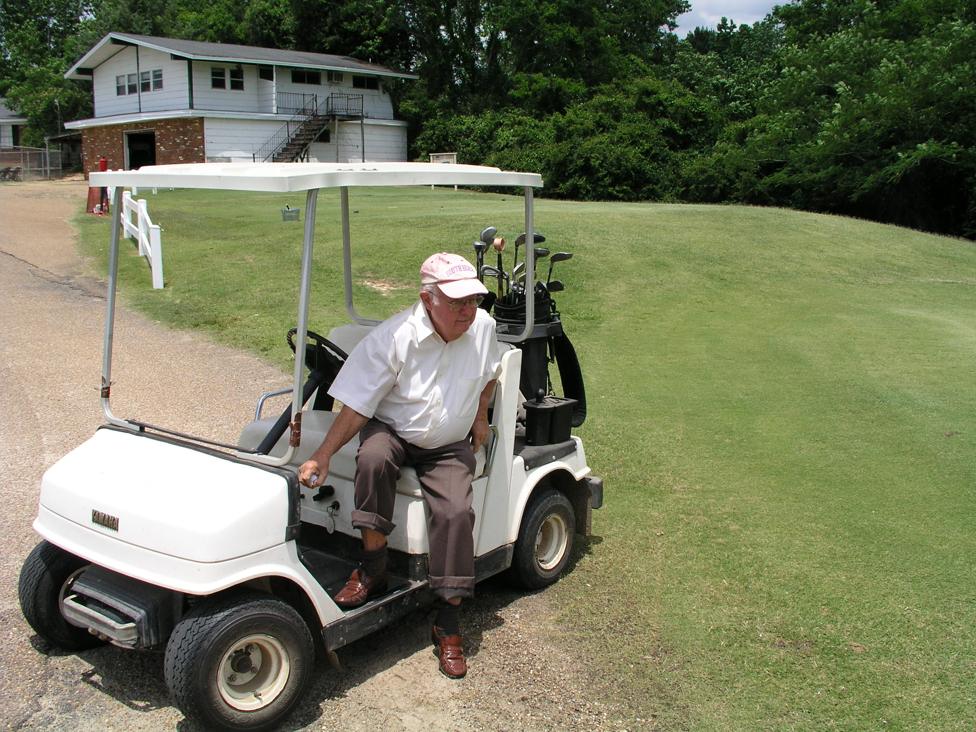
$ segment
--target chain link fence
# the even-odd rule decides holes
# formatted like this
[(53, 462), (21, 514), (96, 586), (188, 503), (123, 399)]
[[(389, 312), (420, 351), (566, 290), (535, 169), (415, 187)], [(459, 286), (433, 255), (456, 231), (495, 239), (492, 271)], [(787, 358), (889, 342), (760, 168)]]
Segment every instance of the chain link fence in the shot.
[(0, 149), (0, 180), (14, 181), (58, 178), (62, 176), (62, 154), (59, 149), (22, 147), (6, 147)]

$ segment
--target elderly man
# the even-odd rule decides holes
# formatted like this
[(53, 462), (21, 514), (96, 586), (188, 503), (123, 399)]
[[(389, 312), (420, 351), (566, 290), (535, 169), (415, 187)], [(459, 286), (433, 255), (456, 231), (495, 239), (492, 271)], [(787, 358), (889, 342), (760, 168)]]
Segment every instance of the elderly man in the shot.
[(320, 447), (299, 469), (299, 479), (312, 488), (325, 482), (331, 457), (358, 432), (360, 438), (355, 479), (355, 502), (351, 523), (362, 531), (363, 560), (334, 599), (339, 607), (354, 608), (386, 590), (387, 535), (392, 531), (395, 489), (401, 465), (414, 466), (429, 508), (429, 585), (440, 600), (432, 632), (442, 674), (459, 679), (466, 673), (458, 615), (462, 598), (474, 596), (474, 565), (472, 491), (476, 452), (489, 436), (487, 409), (500, 368), (493, 318), (477, 306), (487, 291), (470, 263), (458, 255), (439, 253), (428, 258), (421, 267), (420, 302), (375, 327), (353, 350), (328, 392), (344, 405)]

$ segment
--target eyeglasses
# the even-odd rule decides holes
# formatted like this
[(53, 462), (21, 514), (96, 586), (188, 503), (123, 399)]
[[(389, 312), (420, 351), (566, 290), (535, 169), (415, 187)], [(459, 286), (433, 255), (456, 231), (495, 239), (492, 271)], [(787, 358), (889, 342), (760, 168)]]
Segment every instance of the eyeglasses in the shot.
[(483, 302), (483, 294), (461, 299), (456, 299), (438, 296), (438, 300), (444, 302), (452, 312), (458, 312), (465, 308), (476, 308)]

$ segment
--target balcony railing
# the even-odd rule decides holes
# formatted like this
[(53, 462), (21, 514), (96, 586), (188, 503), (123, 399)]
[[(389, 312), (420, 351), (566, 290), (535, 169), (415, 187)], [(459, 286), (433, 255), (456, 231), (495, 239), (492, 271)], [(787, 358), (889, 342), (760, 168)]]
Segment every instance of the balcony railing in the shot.
[(310, 107), (314, 109), (317, 105), (318, 94), (310, 94), (287, 92), (278, 92), (276, 95), (276, 110), (278, 114), (290, 114), (294, 115), (299, 114)]

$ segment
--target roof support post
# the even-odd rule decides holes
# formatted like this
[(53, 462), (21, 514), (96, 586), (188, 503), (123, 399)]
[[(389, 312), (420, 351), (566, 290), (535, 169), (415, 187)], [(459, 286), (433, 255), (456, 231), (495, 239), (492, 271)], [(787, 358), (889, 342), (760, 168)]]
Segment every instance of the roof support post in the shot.
[(524, 186), (526, 249), (525, 281), (526, 285), (526, 312), (525, 329), (519, 339), (527, 339), (532, 333), (534, 326), (534, 315), (535, 303), (534, 288), (535, 284), (534, 275), (534, 189), (530, 186)]
[(110, 407), (111, 373), (114, 332), (114, 326), (118, 279), (118, 260), (121, 232), (122, 198), (123, 190), (122, 186), (116, 186), (113, 190), (110, 212), (112, 223), (108, 268), (108, 288), (106, 298), (106, 315), (103, 342), (103, 355), (101, 385), (101, 399), (103, 411), (108, 422), (115, 425), (135, 430), (134, 426), (128, 422), (114, 417)]
[(278, 458), (268, 455), (245, 453), (238, 453), (241, 457), (276, 466), (286, 465), (291, 459), (300, 444), (303, 400), (303, 381), (308, 325), (308, 320), (314, 239), (314, 234), (318, 189), (308, 189), (306, 197), (306, 210), (300, 280), (299, 299), (295, 340), (295, 358), (294, 365), (290, 432), (288, 444), (284, 454)]

